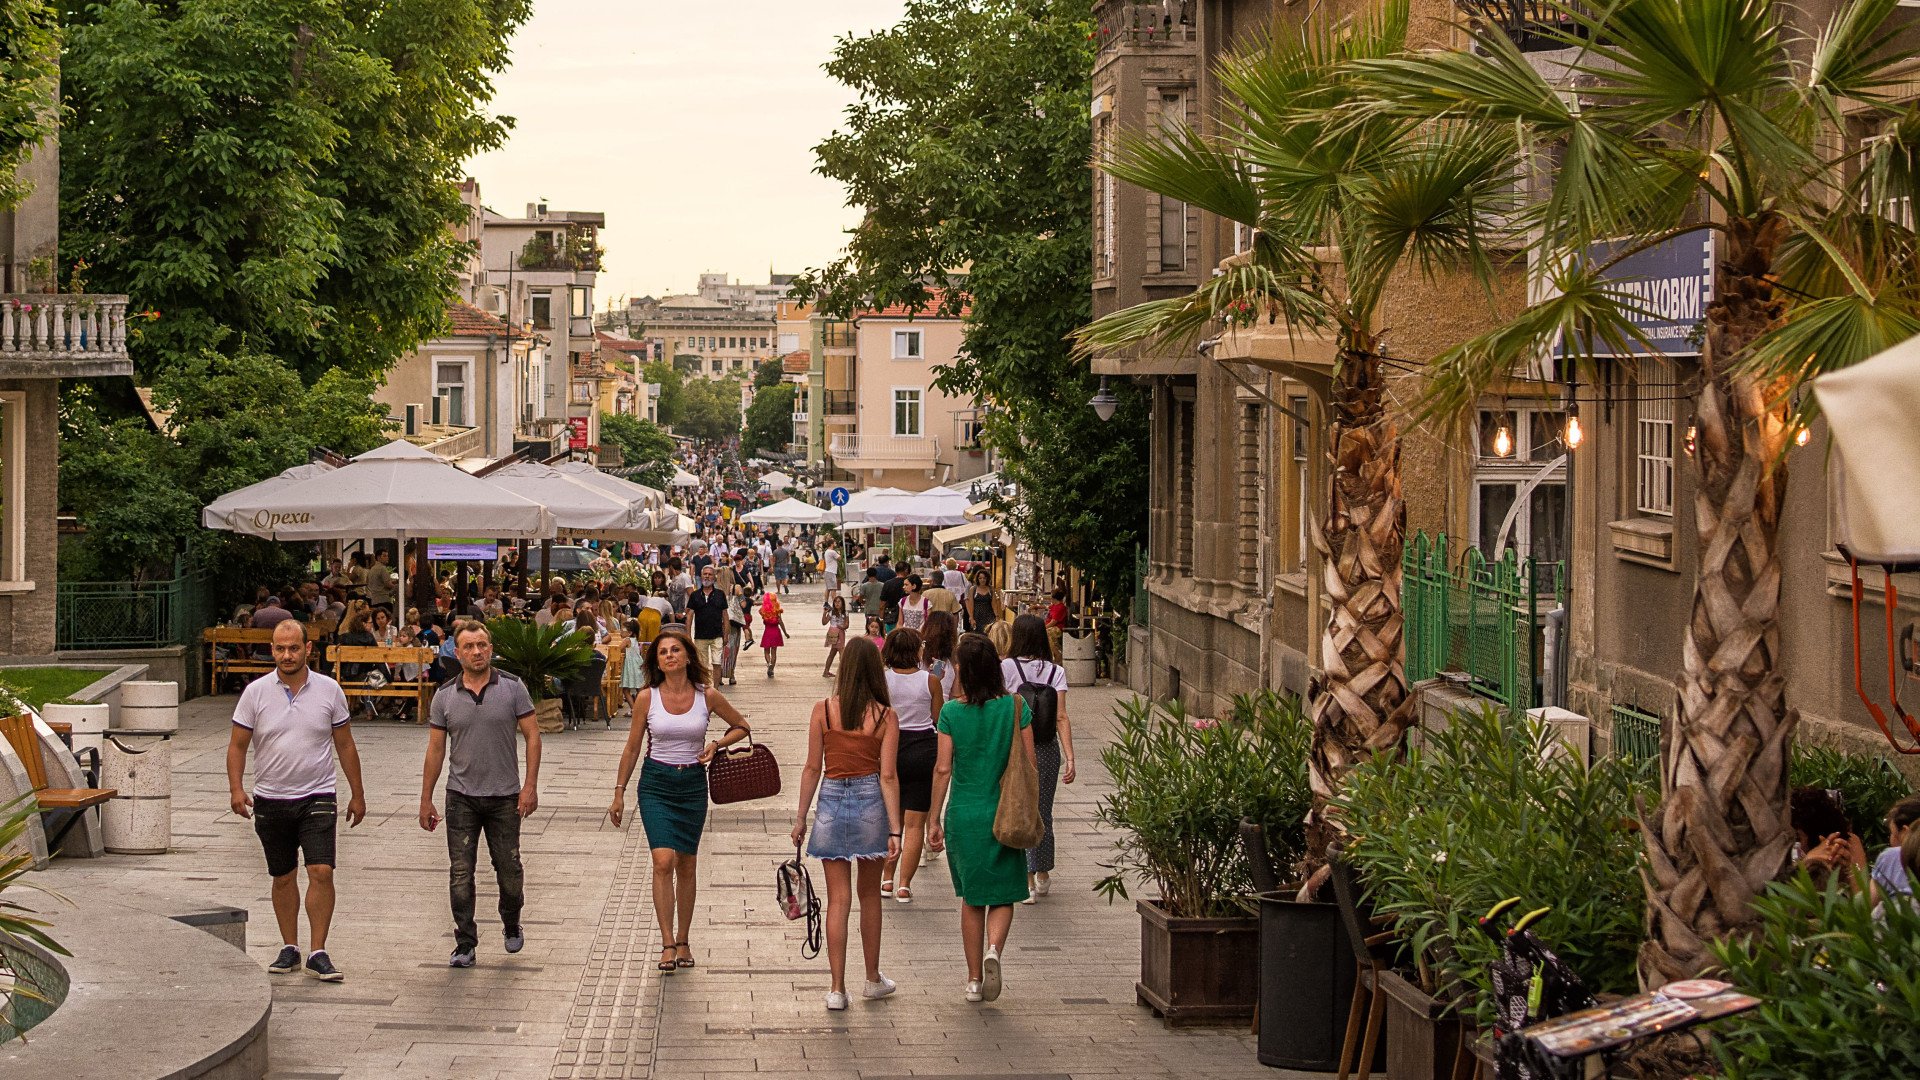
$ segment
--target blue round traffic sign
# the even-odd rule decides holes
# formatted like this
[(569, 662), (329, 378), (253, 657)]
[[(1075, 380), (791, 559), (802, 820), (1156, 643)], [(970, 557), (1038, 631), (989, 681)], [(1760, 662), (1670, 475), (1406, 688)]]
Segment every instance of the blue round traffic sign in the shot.
[(850, 494), (847, 488), (841, 487), (836, 487), (830, 491), (830, 500), (832, 504), (837, 507), (846, 505), (850, 499)]

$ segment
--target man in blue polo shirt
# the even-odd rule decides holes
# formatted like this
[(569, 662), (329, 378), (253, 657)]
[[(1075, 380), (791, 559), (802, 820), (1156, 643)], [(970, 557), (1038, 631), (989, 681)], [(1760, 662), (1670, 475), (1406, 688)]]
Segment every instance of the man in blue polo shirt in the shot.
[[(499, 909), (507, 953), (518, 953), (525, 944), (520, 916), (524, 903), (524, 877), (520, 854), (520, 821), (537, 809), (537, 782), (542, 744), (529, 691), (518, 678), (494, 668), (490, 635), (484, 623), (463, 621), (456, 624), (452, 634), (462, 672), (438, 691), (431, 704), (419, 818), (422, 828), (432, 832), (440, 820), (432, 799), (444, 763), (449, 763), (446, 800), (450, 867), (450, 900), (456, 928), (456, 947), (449, 959), (449, 967), (473, 968), (478, 937), (474, 920), (476, 863), (480, 835), (484, 832), (499, 891)], [(527, 741), (527, 757), (524, 785), (519, 775), (516, 731)]]
[[(325, 946), (336, 899), (333, 879), (337, 809), (336, 754), (352, 790), (346, 814), (350, 828), (365, 819), (364, 789), (345, 696), (336, 680), (308, 668), (308, 645), (302, 624), (289, 619), (274, 626), (271, 648), (276, 670), (249, 682), (235, 707), (226, 762), (232, 811), (241, 818), (251, 817), (265, 853), (272, 882), (271, 899), (284, 946), (267, 970), (274, 975), (299, 971), (325, 982), (340, 982), (345, 976), (332, 965)], [(295, 871), (304, 856), (308, 881), (306, 904), (312, 947), (303, 967), (298, 942), (298, 917), (302, 901)], [(242, 781), (249, 747), (254, 755), (254, 786), (249, 796)]]

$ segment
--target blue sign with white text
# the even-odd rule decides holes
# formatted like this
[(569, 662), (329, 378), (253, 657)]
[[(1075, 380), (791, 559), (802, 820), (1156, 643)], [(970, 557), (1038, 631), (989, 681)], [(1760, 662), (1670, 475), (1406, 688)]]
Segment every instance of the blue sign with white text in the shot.
[[(1639, 311), (1630, 314), (1628, 318), (1659, 354), (1687, 357), (1699, 353), (1699, 329), (1713, 295), (1714, 271), (1714, 231), (1700, 228), (1621, 259), (1605, 270), (1605, 277), (1614, 290), (1627, 294)], [(1586, 250), (1587, 260), (1604, 263), (1622, 249), (1622, 242), (1590, 245)], [(1596, 351), (1581, 351), (1595, 357), (1616, 355), (1604, 343), (1596, 343)], [(1564, 341), (1556, 351), (1563, 356), (1572, 351)]]

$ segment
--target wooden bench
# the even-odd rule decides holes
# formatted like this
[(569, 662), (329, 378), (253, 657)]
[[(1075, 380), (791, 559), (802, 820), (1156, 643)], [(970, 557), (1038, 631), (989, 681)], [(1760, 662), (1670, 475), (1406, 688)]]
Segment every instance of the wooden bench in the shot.
[(34, 728), (34, 717), (23, 714), (0, 718), (0, 731), (25, 767), (30, 787), (42, 814), (66, 813), (68, 818), (50, 838), (47, 847), (49, 853), (57, 849), (66, 835), (80, 820), (84, 810), (110, 801), (117, 793), (115, 789), (95, 788), (51, 788), (42, 744)]
[[(270, 654), (273, 630), (269, 628), (220, 627), (208, 627), (202, 634), (203, 644), (206, 648), (210, 692), (218, 692), (221, 678), (230, 674), (253, 676), (273, 672), (275, 666)], [(306, 640), (311, 645), (322, 641), (333, 632), (332, 624), (313, 622), (302, 625)], [(319, 668), (320, 650), (316, 648), (311, 655), (310, 666)]]
[[(333, 667), (333, 674), (348, 698), (392, 698), (413, 699), (417, 710), (416, 722), (425, 723), (435, 687), (431, 677), (436, 650), (426, 647), (395, 647), (334, 645), (327, 650), (327, 656)], [(392, 673), (389, 681), (382, 687), (371, 686), (364, 678), (348, 679), (344, 673), (344, 666), (349, 664), (386, 665)], [(398, 665), (418, 664), (417, 678), (409, 680), (399, 678)]]

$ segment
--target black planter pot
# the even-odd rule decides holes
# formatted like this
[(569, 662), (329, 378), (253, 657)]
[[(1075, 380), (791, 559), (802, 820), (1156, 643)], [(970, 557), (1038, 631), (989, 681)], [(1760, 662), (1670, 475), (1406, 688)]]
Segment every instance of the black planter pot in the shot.
[(1260, 894), (1260, 954), (1258, 1059), (1263, 1065), (1332, 1073), (1338, 1068), (1356, 974), (1356, 957), (1334, 903), (1298, 902), (1287, 893)]

